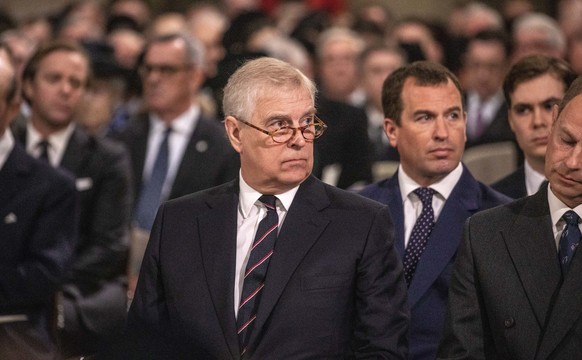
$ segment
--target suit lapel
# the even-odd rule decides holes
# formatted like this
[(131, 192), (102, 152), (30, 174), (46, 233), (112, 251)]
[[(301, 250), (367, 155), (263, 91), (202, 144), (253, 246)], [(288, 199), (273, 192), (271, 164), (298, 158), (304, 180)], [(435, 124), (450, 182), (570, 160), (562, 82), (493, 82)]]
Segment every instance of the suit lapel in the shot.
[(291, 277), (302, 260), (319, 237), (330, 221), (321, 216), (320, 211), (330, 205), (323, 184), (310, 176), (300, 187), (286, 216), (275, 246), (275, 253), (270, 261), (268, 273), (257, 316), (255, 326), (249, 341), (249, 347), (253, 348), (260, 337), (264, 325), (274, 308)]
[(525, 204), (516, 218), (514, 225), (508, 230), (501, 233), (505, 241), (509, 253), (535, 315), (541, 330), (544, 325), (553, 295), (560, 281), (561, 273), (556, 253), (549, 209), (547, 202), (547, 190), (543, 190), (525, 200)]
[(464, 221), (480, 208), (481, 193), (477, 182), (464, 167), (462, 175), (446, 202), (432, 231), (426, 247), (419, 262), (409, 289), (409, 302), (411, 309), (442, 273), (447, 265), (452, 262), (461, 240)]
[[(20, 182), (19, 179), (24, 175), (29, 172), (29, 164), (24, 155), (24, 150), (17, 148), (18, 145), (15, 146), (9, 155), (4, 165), (0, 170), (0, 215), (2, 216), (6, 215), (4, 210), (8, 210), (9, 202), (18, 192)], [(4, 221), (4, 218), (0, 218), (0, 221)]]
[(80, 168), (84, 165), (84, 160), (90, 151), (88, 146), (90, 140), (88, 136), (77, 128), (75, 128), (69, 140), (61, 161), (59, 166), (69, 171), (74, 174), (78, 174)]
[(239, 358), (239, 348), (234, 311), (234, 280), (236, 257), (237, 212), (238, 200), (238, 181), (234, 181), (226, 192), (210, 199), (208, 203), (212, 209), (199, 218), (200, 238), (201, 250), (206, 278), (212, 300), (214, 304), (214, 309), (221, 325), (226, 341), (233, 358)]
[(381, 200), (377, 199), (381, 202), (388, 205), (395, 228), (395, 248), (403, 261), (405, 248), (404, 247), (404, 212), (402, 199), (398, 179), (398, 171), (385, 183), (386, 189), (386, 198)]
[[(555, 302), (551, 310), (545, 331), (540, 343), (536, 359), (547, 359), (551, 354), (572, 329), (576, 322), (580, 322), (582, 315), (582, 274), (582, 254), (574, 255), (568, 272), (562, 284)], [(548, 283), (548, 288), (552, 285), (557, 283)], [(556, 268), (559, 262), (555, 260)], [(556, 276), (550, 280), (556, 281)], [(537, 286), (543, 287), (544, 283)], [(554, 258), (557, 258), (554, 251)], [(544, 269), (541, 265), (539, 268)]]

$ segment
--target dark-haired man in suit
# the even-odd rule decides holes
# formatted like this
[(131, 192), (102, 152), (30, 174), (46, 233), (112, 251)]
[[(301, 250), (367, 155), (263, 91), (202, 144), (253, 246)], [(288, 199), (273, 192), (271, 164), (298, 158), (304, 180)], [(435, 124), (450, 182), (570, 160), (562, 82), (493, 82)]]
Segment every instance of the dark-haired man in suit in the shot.
[(24, 68), (22, 88), (24, 95), (31, 107), (31, 114), (27, 122), (13, 128), (16, 139), (26, 147), (27, 152), (72, 175), (80, 198), (79, 225), (80, 237), (75, 252), (72, 266), (62, 286), (62, 306), (64, 322), (60, 323), (61, 341), (64, 357), (90, 353), (105, 344), (123, 330), (126, 313), (126, 269), (130, 213), (132, 193), (129, 157), (121, 145), (88, 135), (75, 121), (82, 100), (90, 81), (90, 61), (84, 49), (75, 43), (55, 41), (37, 50)]
[(8, 126), (18, 113), (20, 104), (18, 93), (17, 75), (8, 52), (0, 43), (0, 245), (1, 251), (0, 260), (0, 358), (7, 360), (29, 359), (34, 360), (54, 359), (56, 355), (56, 346), (51, 335), (53, 306), (55, 294), (69, 267), (77, 240), (77, 199), (73, 179), (54, 169), (44, 162), (33, 158), (16, 142)]
[(582, 99), (582, 78), (577, 78), (566, 92), (560, 104), (553, 107), (553, 119), (546, 151), (545, 174), (550, 184), (532, 195), (502, 206), (473, 215), (467, 222), (451, 280), (446, 330), (438, 352), (438, 359), (527, 359), (570, 360), (579, 359), (582, 339), (582, 256), (577, 254), (581, 236), (580, 219), (582, 212)]
[(545, 180), (544, 169), (546, 147), (552, 120), (553, 106), (560, 102), (565, 92), (576, 77), (569, 64), (563, 60), (543, 55), (532, 55), (520, 60), (511, 67), (505, 78), (503, 88), (508, 108), (508, 118), (509, 124), (525, 157), (524, 164), (504, 178), (491, 185), (495, 190), (515, 199), (536, 193)]
[(393, 247), (392, 223), (386, 207), (357, 195), (325, 184), (312, 176), (314, 142), (325, 131), (325, 124), (315, 116), (315, 86), (306, 76), (285, 62), (271, 58), (262, 58), (246, 63), (231, 76), (224, 90), (225, 127), (232, 146), (241, 156), (240, 178), (226, 184), (164, 203), (159, 210), (146, 251), (128, 321), (129, 333), (137, 338), (137, 348), (148, 358), (175, 359), (308, 359), (383, 358), (404, 359), (407, 352), (407, 309), (402, 266)]
[(462, 233), (463, 223), (469, 216), (481, 210), (507, 202), (508, 198), (477, 181), (461, 163), (466, 138), (465, 133), (466, 119), (462, 101), (462, 90), (456, 76), (439, 64), (422, 61), (407, 65), (390, 74), (384, 83), (382, 98), (385, 120), (385, 131), (392, 145), (400, 154), (400, 165), (395, 176), (364, 188), (363, 195), (388, 205), (396, 226), (396, 248), (404, 263), (408, 290), (408, 301), (411, 313), (410, 344), (410, 359), (434, 359), (442, 333), (446, 310), (446, 303), (451, 271)]

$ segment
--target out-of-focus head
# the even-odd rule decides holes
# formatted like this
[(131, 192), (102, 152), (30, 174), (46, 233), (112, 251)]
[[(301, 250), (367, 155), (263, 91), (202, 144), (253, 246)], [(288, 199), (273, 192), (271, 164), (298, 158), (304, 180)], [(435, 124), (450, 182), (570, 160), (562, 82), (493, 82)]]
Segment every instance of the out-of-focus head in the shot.
[(17, 74), (13, 65), (13, 60), (7, 49), (0, 46), (0, 136), (2, 136), (10, 123), (14, 118), (18, 112), (19, 108), (19, 98), (17, 94), (18, 89), (17, 80)]
[(44, 47), (38, 49), (28, 62), (23, 72), (23, 93), (25, 98), (31, 106), (31, 120), (40, 132), (48, 132), (57, 131), (66, 127), (73, 121), (80, 107), (81, 102), (92, 76), (90, 65), (90, 60), (85, 50), (75, 42), (63, 41), (50, 42)]
[(359, 55), (364, 48), (365, 44), (358, 34), (346, 28), (335, 27), (322, 32), (319, 36), (316, 47), (317, 65), (317, 76), (321, 86), (322, 93), (327, 97), (333, 100), (340, 101), (347, 101), (349, 96), (357, 87), (359, 82), (358, 75), (358, 67), (357, 63)]
[(143, 97), (148, 109), (161, 117), (165, 121), (171, 121), (184, 112), (192, 105), (192, 96), (198, 92), (204, 79), (203, 75), (204, 53), (202, 45), (196, 40), (184, 34), (170, 34), (154, 38), (146, 44), (142, 62), (139, 67), (143, 85)]
[(499, 92), (502, 88), (503, 80), (509, 65), (509, 57), (511, 53), (511, 47), (509, 38), (504, 31), (492, 30), (488, 30), (476, 34), (476, 35), (468, 40), (467, 47), (464, 55), (462, 72), (465, 86), (467, 90), (475, 91), (481, 100), (487, 100)]
[(361, 54), (359, 59), (359, 63), (361, 78), (361, 86), (365, 91), (368, 103), (378, 110), (382, 112), (382, 86), (387, 76), (400, 67), (407, 64), (406, 55), (399, 47), (382, 42), (373, 44), (367, 47)]
[(514, 45), (514, 52), (512, 58), (513, 63), (526, 56), (537, 54), (560, 58), (564, 58), (566, 54), (566, 39), (564, 34), (555, 20), (547, 15), (540, 13), (530, 13), (517, 18), (514, 23), (512, 36)]

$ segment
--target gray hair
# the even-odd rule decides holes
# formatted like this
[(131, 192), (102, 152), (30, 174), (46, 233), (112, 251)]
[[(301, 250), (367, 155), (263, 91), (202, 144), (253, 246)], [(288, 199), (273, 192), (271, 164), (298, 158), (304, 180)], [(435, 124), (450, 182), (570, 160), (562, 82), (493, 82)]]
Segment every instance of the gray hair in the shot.
[(316, 45), (316, 55), (318, 59), (322, 58), (324, 49), (330, 44), (334, 42), (341, 41), (351, 42), (357, 57), (363, 50), (365, 46), (365, 41), (361, 38), (359, 34), (347, 28), (339, 27), (332, 27), (322, 32), (318, 37)]
[(523, 31), (527, 32), (536, 30), (541, 31), (545, 34), (547, 44), (556, 49), (563, 52), (566, 50), (566, 37), (555, 20), (546, 14), (540, 13), (529, 13), (519, 17), (519, 18), (515, 20), (513, 31), (514, 36), (518, 33)]
[(183, 42), (185, 46), (186, 57), (185, 59), (188, 63), (193, 65), (198, 68), (204, 67), (205, 60), (204, 47), (199, 40), (194, 38), (187, 34), (183, 33), (171, 33), (173, 34), (168, 34), (157, 36), (148, 41), (148, 42), (144, 48), (144, 55), (150, 49), (152, 45), (162, 43), (173, 42), (171, 41), (179, 40)]
[(268, 57), (263, 57), (245, 62), (229, 79), (224, 89), (223, 106), (223, 112), (225, 116), (241, 117), (249, 122), (259, 98), (277, 91), (284, 92), (302, 89), (308, 90), (311, 95), (313, 102), (315, 102), (316, 86), (312, 81), (296, 68), (284, 61)]

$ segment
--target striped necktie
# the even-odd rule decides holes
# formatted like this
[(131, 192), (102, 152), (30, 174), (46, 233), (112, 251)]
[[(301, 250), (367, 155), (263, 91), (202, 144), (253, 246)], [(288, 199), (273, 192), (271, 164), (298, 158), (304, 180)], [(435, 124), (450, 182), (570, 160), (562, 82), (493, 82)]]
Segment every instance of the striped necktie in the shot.
[(248, 343), (254, 324), (262, 293), (270, 259), (273, 254), (275, 242), (277, 238), (278, 228), (278, 216), (275, 205), (276, 203), (276, 197), (272, 195), (263, 195), (258, 199), (267, 208), (267, 215), (260, 221), (252, 246), (248, 262), (245, 270), (243, 288), (237, 319), (237, 327), (241, 356), (246, 353)]

